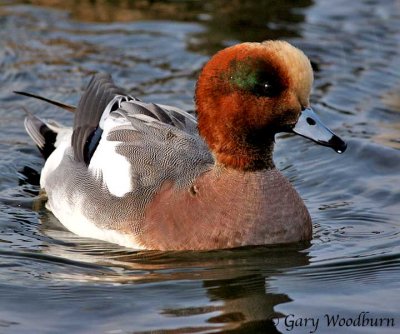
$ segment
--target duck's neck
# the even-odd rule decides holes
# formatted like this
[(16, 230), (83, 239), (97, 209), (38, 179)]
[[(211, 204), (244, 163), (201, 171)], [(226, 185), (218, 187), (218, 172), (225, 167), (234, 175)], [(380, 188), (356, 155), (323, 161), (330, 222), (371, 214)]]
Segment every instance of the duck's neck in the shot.
[(272, 157), (274, 145), (274, 138), (275, 134), (274, 127), (258, 126), (254, 124), (251, 119), (247, 118), (245, 112), (243, 117), (224, 120), (215, 113), (209, 113), (207, 108), (198, 106), (197, 108), (198, 120), (198, 130), (214, 156), (217, 163), (231, 169), (246, 171), (266, 170), (275, 168)]
[(244, 171), (253, 171), (274, 169), (275, 167), (273, 160), (273, 155), (274, 141), (273, 137), (265, 137), (261, 138), (254, 136), (254, 138), (246, 138), (246, 141), (230, 141), (232, 142), (226, 141), (221, 145), (216, 145), (211, 148), (218, 164), (226, 167), (226, 168)]

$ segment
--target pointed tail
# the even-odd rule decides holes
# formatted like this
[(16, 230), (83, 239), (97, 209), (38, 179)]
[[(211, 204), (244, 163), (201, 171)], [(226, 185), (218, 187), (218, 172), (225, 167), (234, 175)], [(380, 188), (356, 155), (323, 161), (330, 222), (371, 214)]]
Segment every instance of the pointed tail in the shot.
[(38, 99), (54, 105), (61, 108), (66, 110), (70, 112), (75, 112), (76, 108), (76, 107), (65, 103), (49, 99), (32, 93), (20, 91), (14, 91), (14, 93), (25, 96)]

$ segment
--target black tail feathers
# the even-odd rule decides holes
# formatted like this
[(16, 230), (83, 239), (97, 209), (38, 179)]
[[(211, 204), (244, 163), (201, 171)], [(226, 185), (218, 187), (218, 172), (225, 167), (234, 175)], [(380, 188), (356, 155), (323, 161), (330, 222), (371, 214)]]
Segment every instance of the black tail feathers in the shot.
[(44, 159), (47, 159), (50, 155), (55, 149), (55, 144), (57, 136), (57, 132), (53, 131), (47, 124), (37, 117), (30, 113), (29, 112), (26, 118), (25, 117), (24, 125), (27, 132), (39, 149)]
[[(43, 157), (44, 157), (46, 160), (55, 149), (55, 144), (57, 136), (57, 132), (52, 129), (43, 121), (39, 118), (35, 116), (30, 112), (26, 111), (27, 115), (24, 122), (25, 128), (27, 132), (33, 140), (39, 149)], [(38, 99), (49, 103), (66, 110), (74, 113), (77, 107), (70, 105), (57, 101), (53, 100), (31, 93), (20, 91), (14, 91), (14, 93), (21, 95)]]

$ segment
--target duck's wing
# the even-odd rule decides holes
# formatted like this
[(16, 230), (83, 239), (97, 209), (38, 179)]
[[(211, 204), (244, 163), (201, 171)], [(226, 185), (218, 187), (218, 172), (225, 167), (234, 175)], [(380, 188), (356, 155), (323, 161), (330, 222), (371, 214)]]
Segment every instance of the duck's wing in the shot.
[(90, 158), (90, 143), (94, 140), (98, 140), (92, 136), (94, 136), (96, 131), (99, 127), (100, 121), (107, 107), (114, 98), (119, 95), (124, 96), (128, 94), (123, 89), (115, 85), (110, 75), (106, 74), (96, 74), (90, 82), (85, 92), (82, 96), (80, 100), (75, 113), (73, 131), (71, 143), (74, 151), (74, 157), (76, 161), (84, 162), (88, 165)]
[(113, 124), (121, 115), (125, 115), (125, 120), (130, 119), (132, 122), (131, 127), (134, 128), (133, 122), (136, 123), (141, 116), (142, 122), (145, 120), (157, 121), (159, 125), (168, 125), (188, 133), (195, 135), (197, 131), (197, 122), (194, 116), (178, 108), (170, 106), (151, 103), (145, 103), (127, 94), (125, 90), (115, 85), (110, 75), (106, 74), (96, 74), (90, 82), (78, 105), (75, 115), (72, 139), (72, 145), (74, 152), (74, 158), (76, 161), (83, 162), (88, 165), (103, 135), (105, 120), (109, 120), (108, 124)]
[(77, 107), (72, 138), (72, 144), (75, 161), (85, 162), (90, 172), (103, 182), (112, 193), (118, 196), (137, 190), (145, 184), (150, 186), (159, 187), (166, 179), (183, 184), (187, 184), (213, 163), (213, 159), (206, 145), (197, 132), (197, 122), (194, 116), (176, 107), (143, 102), (126, 94), (123, 90), (115, 86), (110, 76), (101, 74), (94, 76)]

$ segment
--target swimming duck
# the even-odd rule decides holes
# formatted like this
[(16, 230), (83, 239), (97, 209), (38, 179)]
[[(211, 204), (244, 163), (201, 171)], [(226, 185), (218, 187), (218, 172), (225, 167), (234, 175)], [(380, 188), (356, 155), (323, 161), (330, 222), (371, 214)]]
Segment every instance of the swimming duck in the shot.
[[(195, 96), (197, 118), (190, 113), (171, 106), (143, 102), (116, 85), (108, 74), (95, 74), (76, 107), (39, 97), (44, 100), (75, 112), (73, 128), (67, 128), (53, 122), (45, 122), (29, 113), (25, 120), (25, 128), (47, 161), (42, 169), (40, 185), (47, 193), (47, 206), (66, 228), (79, 236), (99, 239), (137, 249), (168, 250), (203, 250), (304, 241), (312, 239), (312, 222), (308, 211), (299, 195), (286, 178), (276, 169), (272, 158), (275, 135), (280, 132), (292, 132), (342, 153), (347, 145), (323, 124), (310, 107), (309, 98), (313, 80), (313, 72), (309, 60), (302, 51), (283, 41), (266, 41), (261, 43), (242, 43), (219, 51), (203, 68), (197, 82)], [(32, 94), (19, 92), (26, 95), (37, 97)]]

